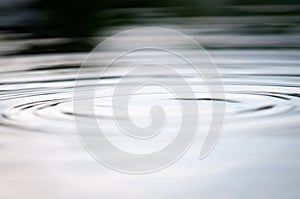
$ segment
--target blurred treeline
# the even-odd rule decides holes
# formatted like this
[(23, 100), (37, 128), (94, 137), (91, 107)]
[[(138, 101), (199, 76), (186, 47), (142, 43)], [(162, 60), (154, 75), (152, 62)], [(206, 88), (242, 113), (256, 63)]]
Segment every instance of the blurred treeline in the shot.
[[(278, 5), (280, 10), (280, 4), (299, 4), (299, 0), (200, 0), (109, 0), (105, 1), (101, 0), (23, 0), (14, 4), (11, 3), (10, 9), (0, 8), (0, 17), (11, 14), (26, 11), (25, 15), (20, 15), (19, 19), (15, 19), (10, 22), (5, 20), (0, 23), (0, 29), (16, 33), (26, 33), (27, 37), (34, 38), (69, 38), (68, 42), (44, 46), (32, 46), (28, 53), (47, 51), (45, 52), (58, 51), (78, 51), (89, 50), (91, 47), (88, 42), (87, 38), (92, 36), (104, 29), (110, 26), (135, 23), (137, 18), (144, 17), (179, 17), (202, 16), (245, 15), (266, 14), (300, 14), (298, 9), (293, 9), (286, 12), (278, 12)], [(264, 13), (264, 10), (256, 13), (255, 9), (250, 12), (240, 11), (233, 6), (242, 5), (263, 5), (261, 4), (272, 5), (277, 5), (277, 11), (273, 13), (269, 11)], [(161, 9), (159, 14), (151, 15), (151, 9)], [(141, 11), (138, 10), (141, 8), (149, 8)]]

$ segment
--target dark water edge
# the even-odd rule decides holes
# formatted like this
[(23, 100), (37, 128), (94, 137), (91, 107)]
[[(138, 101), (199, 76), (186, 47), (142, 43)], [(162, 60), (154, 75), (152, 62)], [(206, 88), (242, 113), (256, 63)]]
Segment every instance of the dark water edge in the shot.
[(191, 36), (199, 42), (204, 47), (208, 49), (294, 49), (298, 49), (300, 45), (299, 40), (300, 24), (298, 15), (290, 16), (241, 16), (237, 17), (233, 16), (213, 17), (200, 17), (184, 18), (184, 25), (181, 18), (153, 18), (149, 19), (145, 18), (136, 19), (136, 22), (130, 25), (114, 26), (98, 32), (98, 34), (92, 37), (76, 38), (32, 38), (22, 37), (19, 39), (17, 34), (12, 35), (8, 32), (2, 32), (0, 41), (2, 45), (0, 52), (1, 56), (10, 55), (17, 55), (55, 53), (72, 52), (87, 52), (93, 49), (95, 46), (108, 37), (119, 32), (113, 30), (122, 30), (140, 27), (161, 27), (175, 29)]
[[(227, 1), (200, 1), (190, 0), (182, 2), (180, 1), (167, 1), (163, 2), (155, 1), (120, 1), (102, 2), (95, 0), (81, 0), (74, 2), (67, 0), (56, 2), (49, 0), (26, 0), (21, 2), (13, 1), (6, 3), (0, 3), (1, 16), (0, 25), (0, 30), (2, 37), (5, 42), (27, 43), (20, 49), (15, 51), (2, 53), (6, 55), (37, 54), (72, 52), (89, 52), (99, 41), (99, 37), (106, 37), (111, 35), (106, 32), (114, 27), (127, 26), (131, 27), (154, 26), (180, 26), (184, 25), (189, 26), (197, 26), (202, 29), (201, 35), (209, 35), (228, 34), (234, 36), (238, 35), (243, 36), (262, 35), (270, 37), (274, 35), (291, 35), (299, 33), (299, 28), (300, 4), (296, 1), (291, 0), (283, 2), (274, 0), (261, 2), (257, 1), (241, 1), (237, 0)], [(257, 41), (262, 44), (253, 48), (280, 48), (296, 48), (295, 44), (286, 46), (289, 42), (273, 46), (277, 43), (273, 40), (268, 42)], [(218, 41), (218, 46), (202, 43), (206, 48), (252, 48), (251, 43), (236, 45), (222, 45), (222, 42)], [(230, 42), (234, 44), (235, 42), (231, 37)]]

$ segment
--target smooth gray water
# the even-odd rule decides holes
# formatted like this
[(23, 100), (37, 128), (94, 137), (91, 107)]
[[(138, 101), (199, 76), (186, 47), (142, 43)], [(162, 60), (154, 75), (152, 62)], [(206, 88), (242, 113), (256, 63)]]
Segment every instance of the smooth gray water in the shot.
[[(223, 79), (226, 98), (226, 120), (223, 130), (223, 134), (214, 151), (204, 160), (199, 160), (198, 157), (204, 134), (200, 131), (197, 139), (185, 156), (173, 165), (162, 171), (145, 175), (128, 175), (111, 170), (98, 163), (84, 150), (76, 134), (73, 117), (72, 100), (74, 81), (79, 66), (87, 54), (86, 53), (0, 57), (0, 168), (0, 198), (7, 198), (105, 198), (198, 198), (298, 198), (300, 194), (299, 188), (300, 180), (300, 139), (299, 135), (300, 119), (300, 80), (300, 50), (294, 47), (299, 47), (299, 34), (278, 35), (236, 34), (216, 33), (214, 26), (199, 28), (195, 25), (188, 28), (178, 26), (199, 40), (214, 47), (223, 46), (222, 48), (207, 50), (218, 67)], [(116, 65), (103, 81), (104, 88), (96, 97), (96, 112), (104, 121), (104, 127), (112, 130), (111, 136), (114, 142), (129, 150), (138, 149), (147, 152), (160, 147), (168, 143), (168, 139), (157, 140), (156, 144), (135, 145), (131, 148), (130, 141), (114, 134), (111, 118), (110, 107), (104, 96), (109, 96), (112, 86), (118, 82), (118, 72), (135, 60), (129, 60), (122, 65)], [(155, 88), (148, 88), (145, 92), (137, 97), (132, 117), (145, 123), (143, 110), (151, 105), (151, 100), (164, 104), (171, 110), (171, 117), (177, 116), (175, 98)], [(201, 83), (190, 73), (191, 83), (200, 90), (196, 95), (196, 99), (203, 113), (205, 129), (206, 115), (210, 113), (210, 97), (201, 90)], [(91, 67), (84, 80), (88, 89), (90, 79), (99, 77)], [(180, 69), (185, 70), (184, 66), (178, 65), (170, 60), (165, 60)], [(214, 34), (201, 36), (201, 32), (214, 30)], [(85, 117), (91, 117), (83, 113), (75, 113)], [(169, 121), (176, 127), (176, 120)], [(172, 138), (172, 133), (163, 138)], [(187, 49), (192, 55), (193, 49)], [(134, 81), (138, 77), (130, 77)]]

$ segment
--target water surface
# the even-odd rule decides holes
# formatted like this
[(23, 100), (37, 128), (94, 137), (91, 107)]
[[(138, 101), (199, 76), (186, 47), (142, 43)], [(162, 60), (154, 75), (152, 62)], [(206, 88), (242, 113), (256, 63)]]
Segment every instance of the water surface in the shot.
[[(294, 32), (287, 34), (234, 34), (215, 31), (225, 27), (214, 24), (201, 27), (192, 21), (192, 25), (176, 26), (205, 44), (210, 45), (208, 52), (218, 67), (223, 79), (226, 99), (212, 99), (207, 92), (202, 91), (203, 84), (186, 66), (174, 63), (159, 54), (153, 54), (185, 73), (196, 90), (194, 99), (178, 99), (155, 87), (150, 87), (136, 96), (132, 114), (132, 119), (144, 126), (148, 122), (144, 112), (154, 103), (160, 103), (169, 108), (169, 124), (176, 128), (178, 124), (176, 117), (179, 113), (176, 107), (176, 100), (197, 101), (203, 115), (203, 129), (207, 126), (211, 100), (223, 100), (226, 105), (226, 120), (223, 130), (223, 134), (214, 151), (204, 161), (198, 158), (204, 135), (201, 129), (194, 144), (183, 158), (165, 170), (145, 175), (130, 175), (116, 172), (98, 163), (83, 149), (75, 130), (73, 114), (88, 118), (92, 116), (85, 113), (74, 113), (72, 106), (74, 82), (78, 70), (87, 53), (73, 53), (44, 55), (12, 56), (1, 57), (0, 66), (0, 172), (1, 198), (32, 198), (33, 196), (47, 198), (115, 198), (119, 197), (134, 198), (263, 198), (298, 198), (300, 192), (298, 187), (300, 182), (300, 162), (298, 157), (300, 153), (299, 121), (300, 117), (300, 90), (299, 86), (300, 67), (299, 34)], [(120, 79), (120, 72), (135, 61), (133, 57), (115, 66), (103, 76), (101, 92), (97, 93), (95, 103), (95, 114), (102, 120), (103, 128), (108, 129), (110, 139), (128, 150), (138, 150), (148, 152), (163, 146), (174, 136), (172, 129), (164, 136), (157, 138), (155, 142), (139, 144), (115, 133), (109, 100), (112, 88)], [(92, 87), (90, 80), (100, 77), (95, 72), (95, 68), (90, 67), (85, 78), (77, 80), (86, 83), (85, 89)], [(154, 73), (143, 74), (157, 78), (167, 78), (171, 80), (173, 77), (148, 69)], [(137, 78), (144, 78), (142, 76), (128, 77), (134, 83)], [(122, 30), (128, 27), (121, 27), (111, 32)], [(193, 49), (186, 49), (189, 53), (193, 54)], [(146, 34), (141, 37), (152, 36)], [(237, 30), (245, 30), (244, 27)]]

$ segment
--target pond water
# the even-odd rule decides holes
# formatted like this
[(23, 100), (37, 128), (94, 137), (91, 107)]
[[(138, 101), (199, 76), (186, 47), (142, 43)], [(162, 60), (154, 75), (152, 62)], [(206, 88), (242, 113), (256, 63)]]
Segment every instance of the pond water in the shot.
[[(75, 129), (73, 114), (83, 114), (80, 116), (89, 119), (90, 115), (83, 113), (74, 113), (72, 103), (74, 84), (78, 69), (88, 53), (77, 53), (9, 56), (1, 57), (0, 64), (0, 174), (0, 198), (30, 198), (34, 197), (53, 198), (164, 198), (258, 198), (298, 198), (300, 194), (299, 186), (300, 180), (300, 129), (300, 73), (299, 26), (294, 27), (294, 32), (278, 34), (272, 33), (242, 33), (247, 28), (239, 27), (240, 32), (234, 34), (227, 30), (240, 24), (235, 21), (231, 25), (209, 24), (210, 19), (205, 19), (207, 25), (197, 26), (197, 21), (192, 21), (190, 25), (176, 25), (176, 29), (180, 30), (196, 39), (205, 46), (210, 46), (207, 50), (217, 66), (222, 77), (225, 93), (226, 116), (221, 138), (211, 154), (203, 160), (199, 160), (199, 153), (203, 141), (204, 131), (200, 131), (193, 145), (181, 159), (166, 169), (153, 173), (142, 175), (133, 175), (116, 172), (95, 161), (83, 147)], [(162, 103), (168, 108), (171, 119), (168, 124), (173, 127), (165, 137), (158, 137), (154, 143), (143, 142), (139, 145), (114, 133), (110, 104), (106, 100), (115, 84), (121, 79), (118, 73), (135, 61), (133, 57), (125, 63), (113, 66), (104, 77), (101, 91), (97, 94), (95, 102), (96, 112), (103, 121), (103, 128), (107, 129), (112, 140), (128, 150), (152, 151), (161, 147), (173, 138), (173, 128), (177, 128), (178, 122), (175, 117), (178, 113), (176, 99), (155, 87), (150, 87), (137, 97), (131, 117), (142, 125), (148, 125), (147, 112), (153, 103)], [(196, 89), (195, 98), (203, 114), (203, 128), (206, 128), (211, 100), (208, 94), (201, 91), (201, 82), (195, 79), (195, 75), (187, 71), (191, 82)], [(78, 80), (84, 82), (88, 88), (93, 86), (88, 83), (99, 76), (91, 66), (86, 73), (86, 77)], [(150, 69), (154, 74), (147, 73), (148, 76), (166, 75)], [(179, 70), (187, 70), (184, 65), (174, 63)], [(111, 31), (117, 32), (131, 27), (121, 27)], [(130, 77), (133, 81), (143, 77), (142, 73), (140, 77)], [(192, 55), (194, 49), (187, 49)], [(170, 59), (165, 62), (174, 65)], [(162, 78), (172, 79), (172, 77), (164, 76)], [(280, 23), (286, 23), (284, 17)], [(142, 37), (151, 37), (150, 33)], [(223, 18), (220, 23), (227, 22)]]

